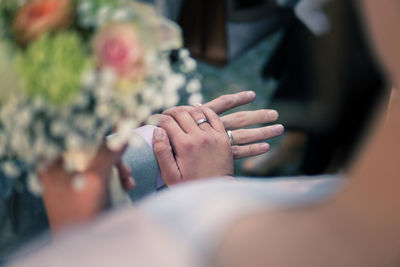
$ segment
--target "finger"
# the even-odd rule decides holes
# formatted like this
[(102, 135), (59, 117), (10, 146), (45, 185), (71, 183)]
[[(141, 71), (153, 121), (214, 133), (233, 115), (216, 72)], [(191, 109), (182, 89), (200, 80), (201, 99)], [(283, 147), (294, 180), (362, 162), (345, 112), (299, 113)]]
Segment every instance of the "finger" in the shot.
[(127, 143), (119, 149), (115, 151), (108, 148), (107, 145), (103, 145), (99, 150), (96, 155), (92, 160), (87, 171), (106, 172), (107, 172), (111, 169), (113, 165), (120, 161), (121, 157), (125, 151), (127, 147)]
[(168, 136), (165, 130), (160, 128), (156, 128), (153, 133), (153, 149), (160, 168), (162, 178), (167, 185), (172, 185), (178, 183), (182, 180), (181, 174), (174, 158)]
[(252, 125), (267, 123), (272, 122), (277, 120), (279, 116), (278, 112), (274, 110), (262, 109), (264, 110), (247, 111), (237, 112), (220, 117), (226, 129), (236, 129), (246, 127)]
[(197, 124), (200, 120), (207, 119), (206, 115), (204, 114), (202, 110), (197, 108), (193, 108), (190, 112), (190, 114), (195, 122), (196, 122), (196, 125), (198, 125), (197, 127), (202, 130), (205, 131), (211, 130), (211, 125), (207, 122), (209, 121), (199, 124)]
[(147, 124), (155, 126), (159, 126), (161, 119), (162, 115), (160, 114), (154, 114), (150, 116), (146, 121)]
[(234, 159), (237, 159), (249, 157), (259, 155), (265, 153), (270, 150), (270, 145), (267, 143), (257, 143), (259, 144), (255, 144), (240, 146), (236, 145), (232, 146), (232, 152)]
[(175, 120), (183, 130), (184, 132), (189, 133), (195, 131), (199, 129), (195, 121), (188, 111), (191, 109), (195, 109), (192, 107), (175, 107), (177, 108), (172, 108), (162, 113), (165, 115), (168, 115), (175, 119)]
[(225, 128), (222, 122), (219, 117), (214, 111), (209, 108), (205, 106), (199, 105), (195, 106), (203, 112), (212, 128), (219, 132), (225, 132)]
[(284, 132), (284, 128), (281, 124), (277, 124), (277, 125), (262, 127), (263, 128), (245, 129), (241, 129), (233, 131), (232, 130), (232, 135), (234, 142), (235, 145), (247, 144), (260, 141), (279, 136), (280, 135)]
[(215, 113), (220, 114), (229, 110), (236, 107), (247, 104), (251, 102), (255, 99), (256, 95), (254, 91), (243, 91), (245, 92), (240, 92), (235, 94), (225, 95), (219, 97), (203, 105), (213, 110)]
[(118, 172), (120, 181), (123, 189), (127, 191), (129, 191), (133, 190), (136, 186), (136, 184), (131, 171), (129, 167), (120, 160), (116, 165), (117, 170)]
[(161, 120), (160, 121), (159, 126), (164, 129), (167, 133), (168, 136), (172, 141), (173, 142), (177, 140), (182, 139), (185, 137), (185, 133), (181, 128), (177, 122), (176, 123), (175, 119), (168, 115), (160, 115)]

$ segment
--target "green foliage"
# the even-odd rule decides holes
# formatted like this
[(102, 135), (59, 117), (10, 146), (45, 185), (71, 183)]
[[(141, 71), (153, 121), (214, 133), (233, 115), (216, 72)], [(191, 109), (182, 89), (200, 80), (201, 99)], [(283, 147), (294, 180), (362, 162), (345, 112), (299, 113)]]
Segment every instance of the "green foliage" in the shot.
[(6, 38), (8, 39), (12, 38), (11, 24), (15, 13), (18, 9), (25, 1), (26, 0), (0, 0), (0, 38)]
[(0, 104), (7, 101), (10, 97), (18, 95), (21, 93), (21, 88), (18, 83), (18, 75), (13, 65), (12, 64), (14, 55), (14, 51), (9, 43), (0, 40), (0, 82), (1, 80), (0, 89)]
[(74, 0), (77, 4), (81, 3), (86, 2), (90, 3), (94, 8), (98, 8), (104, 6), (116, 7), (117, 6), (123, 1), (119, 0), (115, 0), (113, 1), (108, 0)]
[(22, 77), (23, 85), (28, 95), (39, 95), (56, 104), (62, 104), (73, 99), (81, 90), (81, 80), (83, 71), (91, 64), (91, 60), (85, 52), (83, 45), (76, 34), (71, 32), (63, 32), (53, 36), (45, 35), (30, 45), (27, 50), (18, 54), (16, 58), (16, 67)]

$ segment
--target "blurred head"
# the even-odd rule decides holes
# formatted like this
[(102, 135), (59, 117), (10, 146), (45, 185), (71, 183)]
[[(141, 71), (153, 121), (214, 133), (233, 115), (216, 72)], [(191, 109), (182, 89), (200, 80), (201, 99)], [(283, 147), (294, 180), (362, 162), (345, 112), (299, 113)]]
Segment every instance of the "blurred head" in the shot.
[(382, 64), (388, 74), (391, 81), (396, 88), (400, 88), (400, 0), (359, 0), (359, 3), (363, 10), (365, 15), (366, 22), (369, 27), (371, 39), (372, 40)]

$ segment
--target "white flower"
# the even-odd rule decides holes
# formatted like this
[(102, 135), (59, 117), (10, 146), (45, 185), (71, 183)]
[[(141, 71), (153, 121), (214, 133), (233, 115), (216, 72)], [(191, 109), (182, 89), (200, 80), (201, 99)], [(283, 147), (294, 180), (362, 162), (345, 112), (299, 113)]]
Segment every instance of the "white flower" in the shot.
[(171, 92), (176, 91), (184, 85), (185, 81), (185, 76), (181, 74), (172, 74), (168, 76), (166, 81), (165, 84), (164, 90), (168, 92)]
[(119, 9), (113, 12), (115, 13), (112, 14), (112, 18), (110, 18), (114, 21), (123, 21), (127, 20), (130, 16), (130, 14), (127, 10), (121, 9)]
[(199, 103), (201, 103), (203, 99), (202, 95), (200, 93), (196, 93), (196, 94), (191, 95), (188, 100), (189, 104), (192, 105)]
[(6, 175), (7, 176), (10, 178), (16, 178), (20, 175), (20, 171), (18, 167), (12, 162), (6, 162), (2, 164), (2, 169)]
[(164, 103), (167, 108), (170, 107), (174, 106), (178, 103), (179, 99), (179, 94), (175, 92), (173, 93), (167, 93), (165, 96), (165, 103)]
[(99, 118), (103, 118), (108, 117), (106, 116), (110, 113), (110, 109), (108, 105), (104, 104), (99, 104), (101, 105), (96, 106), (96, 114)]
[(122, 137), (121, 135), (117, 134), (113, 134), (107, 138), (106, 146), (112, 151), (117, 151), (121, 150), (123, 146), (127, 143), (127, 139)]
[(11, 147), (18, 155), (23, 156), (30, 148), (30, 144), (29, 139), (25, 131), (21, 129), (20, 130), (16, 130), (14, 135), (12, 136), (11, 141)]
[(96, 23), (94, 23), (94, 19), (90, 16), (84, 16), (81, 18), (81, 22), (83, 26), (88, 27), (92, 26)]
[(160, 94), (156, 94), (153, 98), (151, 102), (151, 108), (155, 110), (160, 109), (164, 106), (164, 99), (162, 95)]
[(104, 25), (107, 21), (109, 18), (110, 12), (111, 14), (111, 9), (107, 6), (103, 6), (99, 8), (97, 15), (97, 25), (100, 26)]
[(142, 93), (143, 100), (147, 102), (150, 102), (152, 98), (156, 95), (157, 92), (156, 92), (155, 88), (144, 88), (143, 92)]
[(43, 193), (43, 187), (37, 176), (35, 174), (31, 173), (28, 178), (28, 187), (31, 192), (35, 195), (39, 196), (40, 195)]
[(93, 149), (93, 147), (91, 152), (90, 147), (86, 150), (79, 148), (75, 149), (71, 149), (66, 152), (62, 155), (63, 157), (63, 167), (65, 171), (70, 172), (80, 171), (81, 172), (85, 170), (86, 170), (89, 165), (94, 153)]
[(57, 158), (60, 154), (60, 152), (58, 148), (53, 144), (47, 144), (44, 150), (43, 149), (43, 154), (46, 161), (51, 162), (52, 162), (57, 159)]
[(129, 140), (130, 147), (131, 146), (135, 148), (140, 147), (143, 143), (142, 139), (139, 136), (135, 135), (131, 135), (130, 139)]
[(184, 58), (183, 65), (184, 63), (183, 67), (183, 71), (186, 72), (191, 72), (196, 70), (197, 64), (195, 60), (193, 58), (187, 57), (185, 60)]
[(187, 50), (189, 49), (184, 48), (182, 49), (180, 49), (179, 52), (179, 56), (182, 60), (188, 58), (190, 55), (189, 51)]
[(82, 84), (84, 87), (88, 87), (91, 88), (95, 86), (96, 82), (96, 74), (94, 70), (90, 70), (85, 72), (82, 77)]
[(76, 192), (81, 192), (85, 187), (87, 179), (85, 175), (83, 174), (76, 174), (72, 179), (71, 183), (72, 189)]
[(140, 121), (144, 121), (145, 119), (151, 115), (151, 108), (147, 105), (140, 105), (137, 110), (136, 114), (136, 118)]
[(43, 135), (34, 134), (37, 136), (35, 140), (34, 138), (34, 142), (31, 148), (37, 155), (41, 155), (42, 153), (45, 149), (47, 145), (47, 144), (43, 136)]
[(146, 124), (153, 125), (155, 126), (159, 125), (160, 121), (160, 120), (159, 116), (155, 115), (154, 116), (150, 116), (146, 121)]
[(124, 136), (128, 137), (130, 136), (133, 129), (135, 128), (136, 124), (133, 119), (124, 119), (120, 121), (117, 128), (118, 134)]
[(107, 67), (103, 67), (100, 73), (100, 84), (105, 87), (108, 88), (113, 88), (114, 85), (117, 79), (117, 76), (115, 72), (112, 68)]
[(83, 145), (83, 141), (81, 137), (74, 133), (72, 133), (67, 136), (66, 137), (66, 147), (69, 149), (75, 149), (79, 148)]
[(89, 1), (81, 1), (83, 2), (79, 3), (78, 8), (78, 12), (83, 13), (85, 13), (91, 10), (92, 6), (91, 2)]
[(24, 109), (20, 110), (19, 114), (18, 112), (17, 115), (17, 119), (16, 124), (17, 122), (19, 126), (24, 128), (28, 126), (32, 119), (32, 112), (33, 111), (29, 110), (29, 106), (28, 106)]
[(7, 143), (7, 137), (3, 132), (0, 136), (0, 155), (4, 155), (2, 154), (6, 153)]
[(138, 104), (138, 101), (134, 98), (125, 98), (127, 99), (120, 101), (123, 102), (123, 106), (125, 110), (123, 111), (129, 116), (135, 116)]
[(199, 80), (197, 79), (191, 79), (188, 83), (186, 89), (187, 92), (191, 94), (200, 91), (201, 87), (201, 84)]
[(50, 126), (50, 131), (52, 135), (57, 136), (62, 136), (67, 132), (68, 128), (68, 126), (61, 120), (57, 120), (53, 122), (52, 122)]

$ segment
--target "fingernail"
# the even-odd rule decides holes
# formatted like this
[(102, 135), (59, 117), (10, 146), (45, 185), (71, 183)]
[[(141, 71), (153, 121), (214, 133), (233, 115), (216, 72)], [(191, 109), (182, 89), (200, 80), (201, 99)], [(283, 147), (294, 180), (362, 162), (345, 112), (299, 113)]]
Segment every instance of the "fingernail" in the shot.
[(129, 187), (132, 188), (136, 186), (136, 183), (133, 177), (131, 175), (128, 179)]
[(155, 140), (162, 140), (163, 138), (163, 134), (164, 136), (162, 129), (160, 128), (156, 128), (154, 129), (154, 133), (153, 135)]
[(270, 145), (267, 143), (261, 143), (260, 146), (260, 150), (264, 152), (266, 152), (270, 149)]
[(200, 103), (195, 103), (194, 106), (198, 106), (198, 107), (203, 105)]
[(247, 94), (248, 98), (251, 100), (255, 98), (256, 97), (256, 93), (253, 91), (248, 91)]
[(267, 114), (269, 119), (272, 121), (273, 121), (277, 120), (279, 116), (278, 112), (274, 110), (269, 110)]
[(283, 125), (280, 124), (278, 125), (273, 126), (272, 130), (274, 134), (279, 135), (280, 135), (284, 132), (284, 128)]

